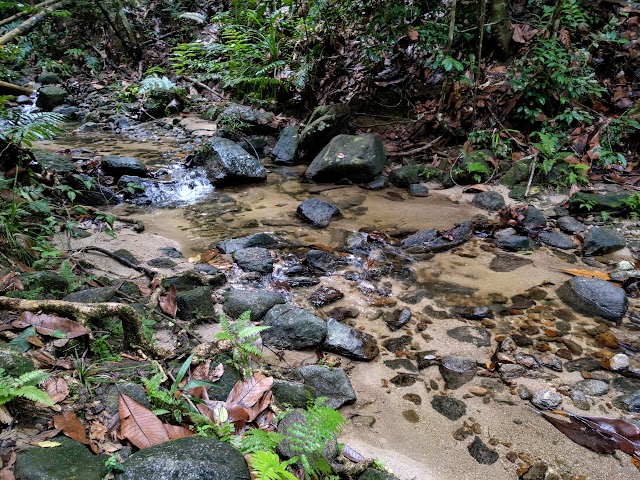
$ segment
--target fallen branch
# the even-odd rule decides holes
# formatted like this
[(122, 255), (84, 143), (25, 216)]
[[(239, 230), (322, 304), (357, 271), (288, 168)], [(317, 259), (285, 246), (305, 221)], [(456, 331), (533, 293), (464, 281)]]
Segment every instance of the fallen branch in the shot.
[(442, 136), (440, 136), (428, 143), (422, 146), (408, 151), (400, 152), (395, 152), (387, 153), (387, 157), (399, 157), (412, 155), (423, 152), (433, 147), (434, 145), (442, 140)]
[(76, 253), (91, 251), (96, 251), (105, 255), (115, 260), (121, 264), (127, 267), (143, 273), (152, 279), (161, 273), (157, 272), (159, 271), (143, 266), (144, 265), (138, 265), (125, 258), (118, 255), (106, 249), (100, 247), (92, 246), (87, 246), (77, 250), (73, 252)]
[(0, 81), (0, 93), (5, 94), (3, 93), (21, 95), (23, 94), (26, 95), (30, 95), (33, 91), (33, 89), (13, 84), (8, 82)]
[(38, 9), (43, 8), (52, 4), (61, 3), (61, 0), (47, 0), (34, 6), (27, 10), (24, 10), (11, 16), (4, 19), (0, 20), (0, 26), (6, 25), (25, 16), (26, 16)]
[(8, 43), (20, 35), (27, 33), (32, 29), (52, 11), (63, 5), (64, 0), (51, 5), (44, 10), (29, 18), (15, 28), (0, 37), (0, 46)]
[(109, 317), (118, 317), (122, 322), (124, 342), (126, 348), (134, 350), (140, 348), (154, 357), (165, 357), (170, 353), (149, 343), (143, 335), (142, 322), (139, 315), (133, 307), (124, 304), (112, 302), (88, 304), (88, 303), (71, 302), (60, 300), (30, 300), (0, 296), (0, 308), (18, 311), (40, 312), (57, 314), (75, 320), (90, 330), (90, 323)]
[(186, 80), (201, 88), (206, 90), (213, 94), (217, 99), (219, 101), (225, 100), (224, 96), (222, 95), (214, 89), (192, 77), (184, 75), (182, 77)]

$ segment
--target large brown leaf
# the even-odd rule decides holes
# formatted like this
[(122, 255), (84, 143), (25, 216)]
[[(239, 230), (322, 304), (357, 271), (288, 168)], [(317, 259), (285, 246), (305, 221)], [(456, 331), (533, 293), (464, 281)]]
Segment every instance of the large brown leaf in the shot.
[(170, 439), (175, 439), (189, 437), (195, 434), (187, 428), (182, 426), (177, 426), (166, 423), (163, 423), (164, 426)]
[(159, 298), (159, 305), (162, 311), (166, 314), (174, 318), (175, 318), (177, 311), (177, 291), (175, 286), (171, 285), (168, 292), (163, 296)]
[(90, 442), (86, 435), (85, 428), (74, 412), (68, 411), (60, 415), (53, 416), (54, 427), (61, 430), (65, 435), (86, 445), (90, 443)]
[(120, 393), (119, 402), (119, 413), (121, 424), (120, 433), (122, 437), (126, 438), (137, 447), (141, 449), (147, 448), (165, 442), (169, 440), (169, 436), (165, 427), (160, 419), (148, 409), (125, 394)]
[(570, 417), (568, 422), (552, 416), (543, 412), (540, 412), (544, 418), (561, 432), (574, 442), (580, 445), (598, 453), (611, 453), (615, 452), (617, 448), (616, 444), (611, 438), (600, 433), (586, 426), (574, 417)]
[(67, 384), (65, 380), (59, 377), (51, 377), (44, 382), (44, 390), (49, 396), (51, 400), (54, 404), (60, 402), (69, 396), (69, 389)]
[(273, 381), (273, 377), (267, 377), (259, 373), (256, 373), (247, 379), (237, 382), (227, 397), (227, 404), (233, 405), (235, 404), (249, 408), (255, 405), (266, 393), (270, 391)]
[(57, 331), (63, 332), (67, 338), (73, 338), (88, 334), (89, 332), (85, 327), (75, 321), (54, 315), (42, 314), (35, 314), (31, 312), (22, 312), (18, 319), (11, 323), (18, 328), (23, 328), (31, 326), (35, 326), (38, 333), (45, 335), (51, 335)]

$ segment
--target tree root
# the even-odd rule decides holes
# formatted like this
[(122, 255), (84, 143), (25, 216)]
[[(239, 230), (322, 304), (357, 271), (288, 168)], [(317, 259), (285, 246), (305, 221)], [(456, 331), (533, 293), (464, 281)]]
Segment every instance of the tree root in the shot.
[(133, 350), (140, 349), (151, 356), (163, 358), (169, 356), (170, 352), (151, 344), (143, 335), (142, 324), (139, 314), (131, 306), (113, 302), (91, 304), (58, 300), (30, 300), (0, 296), (0, 308), (21, 311), (52, 313), (71, 318), (89, 329), (90, 323), (107, 317), (118, 317), (122, 323), (125, 347)]
[(121, 264), (127, 267), (143, 273), (152, 279), (161, 274), (157, 270), (146, 267), (139, 265), (133, 263), (127, 259), (116, 254), (106, 249), (100, 247), (92, 246), (86, 246), (75, 251), (74, 254), (81, 252), (95, 251), (103, 254), (115, 260)]

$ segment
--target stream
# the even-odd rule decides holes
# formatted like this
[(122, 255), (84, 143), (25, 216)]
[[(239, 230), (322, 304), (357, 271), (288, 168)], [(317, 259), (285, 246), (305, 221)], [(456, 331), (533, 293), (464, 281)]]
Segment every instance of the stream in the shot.
[[(348, 372), (358, 400), (340, 411), (348, 422), (340, 440), (367, 457), (380, 458), (401, 480), (515, 479), (523, 466), (542, 461), (548, 465), (547, 479), (612, 479), (637, 478), (638, 472), (625, 455), (599, 455), (575, 444), (546, 422), (516, 391), (519, 385), (534, 391), (551, 387), (561, 390), (587, 378), (576, 371), (541, 366), (505, 382), (496, 373), (481, 369), (472, 381), (455, 390), (446, 390), (438, 366), (430, 366), (429, 359), (453, 354), (473, 359), (481, 366), (489, 363), (496, 349), (496, 340), (515, 334), (528, 339), (517, 346), (527, 355), (539, 355), (551, 365), (580, 357), (606, 358), (606, 352), (620, 351), (597, 344), (587, 330), (603, 327), (599, 321), (574, 313), (556, 297), (556, 290), (570, 278), (561, 269), (589, 267), (576, 264), (577, 256), (544, 246), (530, 255), (506, 254), (478, 235), (457, 248), (433, 255), (409, 255), (397, 248), (397, 240), (406, 232), (429, 228), (447, 230), (464, 220), (493, 219), (495, 215), (474, 207), (460, 189), (432, 190), (428, 197), (412, 197), (403, 189), (367, 190), (354, 185), (316, 185), (300, 182), (306, 166), (276, 166), (263, 159), (270, 172), (265, 183), (214, 189), (201, 171), (186, 169), (180, 164), (191, 147), (166, 140), (136, 140), (93, 134), (73, 134), (37, 145), (52, 151), (83, 148), (95, 155), (120, 155), (140, 158), (163, 182), (146, 191), (152, 205), (119, 204), (109, 211), (143, 221), (146, 235), (172, 240), (183, 255), (179, 268), (192, 268), (186, 260), (215, 246), (219, 241), (268, 231), (290, 246), (275, 251), (274, 274), (260, 278), (248, 277), (234, 268), (225, 271), (230, 285), (277, 291), (292, 263), (311, 247), (345, 253), (345, 266), (318, 279), (320, 284), (286, 289), (287, 300), (326, 319), (333, 308), (350, 311), (349, 324), (376, 337), (381, 352), (373, 362), (361, 362), (330, 354)], [(299, 204), (311, 196), (329, 200), (339, 206), (342, 216), (321, 229), (312, 229), (295, 214)], [(598, 396), (588, 396), (590, 412), (577, 409), (567, 395), (561, 407), (584, 414), (622, 417), (622, 412), (611, 404), (623, 391), (621, 386)], [(143, 261), (159, 256), (152, 240), (136, 241), (136, 234), (124, 233), (114, 240), (102, 240), (108, 249), (126, 248)], [(290, 366), (316, 362), (314, 351), (286, 351), (282, 359), (266, 351), (265, 362)], [(465, 412), (454, 421), (435, 409), (433, 399), (444, 393), (464, 405)], [(325, 307), (313, 308), (308, 298), (319, 286), (336, 288), (345, 296)], [(626, 319), (621, 326), (606, 325), (617, 338), (637, 338), (637, 325)], [(475, 437), (500, 457), (490, 464), (472, 447)], [(409, 322), (394, 332), (386, 324), (407, 309), (411, 315)], [(615, 383), (617, 375), (601, 370), (590, 376)], [(209, 325), (196, 327), (203, 337), (216, 331)], [(542, 199), (540, 209), (552, 207), (558, 198)], [(557, 337), (573, 342), (568, 356)], [(483, 308), (491, 314), (475, 316), (468, 312)], [(625, 351), (636, 362), (637, 352)]]

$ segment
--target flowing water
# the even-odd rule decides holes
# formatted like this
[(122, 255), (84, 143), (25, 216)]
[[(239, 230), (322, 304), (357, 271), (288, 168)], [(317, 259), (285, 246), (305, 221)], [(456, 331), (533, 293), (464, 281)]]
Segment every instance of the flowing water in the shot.
[[(552, 336), (562, 322), (572, 324), (570, 338), (590, 353), (601, 350), (584, 331), (598, 323), (568, 311), (555, 295), (555, 289), (569, 278), (559, 270), (572, 267), (573, 258), (544, 248), (515, 262), (510, 256), (502, 259), (511, 266), (505, 270), (493, 265), (503, 255), (482, 238), (475, 238), (457, 249), (422, 259), (404, 255), (388, 238), (359, 255), (355, 247), (344, 271), (320, 278), (320, 285), (334, 287), (346, 294), (343, 299), (315, 312), (326, 319), (328, 310), (338, 307), (356, 310), (352, 325), (376, 336), (379, 342), (407, 336), (407, 347), (397, 354), (382, 348), (379, 358), (370, 363), (356, 362), (334, 356), (348, 372), (358, 396), (357, 403), (342, 410), (348, 421), (342, 440), (365, 455), (379, 457), (403, 480), (514, 479), (520, 463), (543, 460), (559, 473), (571, 471), (575, 478), (612, 479), (638, 475), (627, 459), (599, 455), (571, 443), (515, 395), (513, 388), (490, 374), (447, 394), (466, 402), (466, 414), (457, 421), (449, 420), (432, 409), (431, 400), (445, 389), (437, 367), (416, 370), (415, 361), (420, 354), (463, 355), (487, 364), (495, 351), (495, 343), (479, 347), (448, 334), (455, 326), (489, 331), (493, 337), (527, 329)], [(41, 142), (47, 149), (84, 148), (97, 155), (137, 156), (162, 177), (162, 184), (148, 191), (155, 204), (148, 206), (122, 204), (112, 212), (142, 220), (147, 232), (176, 240), (185, 258), (213, 247), (220, 240), (268, 231), (290, 245), (276, 252), (276, 267), (272, 279), (245, 279), (229, 270), (230, 281), (258, 288), (275, 289), (288, 262), (294, 261), (313, 245), (345, 252), (347, 246), (378, 238), (375, 232), (394, 233), (428, 228), (449, 229), (457, 223), (486, 213), (475, 208), (460, 193), (434, 192), (427, 198), (410, 197), (405, 190), (391, 188), (380, 191), (365, 190), (355, 186), (313, 185), (300, 182), (304, 167), (280, 167), (267, 164), (270, 172), (264, 184), (214, 189), (200, 173), (180, 166), (189, 147), (165, 141), (133, 141), (111, 136), (72, 136), (53, 142)], [(338, 205), (343, 215), (324, 229), (311, 229), (295, 215), (300, 202), (312, 196), (327, 199)], [(571, 384), (582, 379), (579, 372), (556, 372), (545, 369), (533, 378), (518, 378), (513, 384), (524, 384), (533, 389)], [(479, 464), (466, 449), (476, 435), (500, 455), (500, 459), (491, 465)], [(453, 307), (489, 306), (497, 315), (492, 320), (470, 321), (452, 313)], [(316, 361), (314, 352), (287, 352), (283, 358), (267, 356), (267, 361), (293, 366)], [(383, 320), (394, 311), (408, 308), (412, 313), (411, 323), (392, 333)], [(309, 309), (308, 297), (318, 286), (296, 288), (286, 292), (291, 302)], [(616, 415), (610, 404), (611, 395), (592, 402), (596, 414)], [(526, 309), (509, 308), (517, 295), (535, 297), (535, 307)], [(463, 440), (456, 440), (452, 433), (467, 423), (474, 434)], [(149, 247), (123, 243), (139, 256), (152, 255)], [(490, 393), (481, 396), (468, 393), (470, 385), (485, 387)], [(632, 334), (624, 326), (611, 328), (619, 337)], [(382, 274), (371, 274), (377, 268), (387, 268)], [(564, 404), (573, 409), (568, 398)]]

